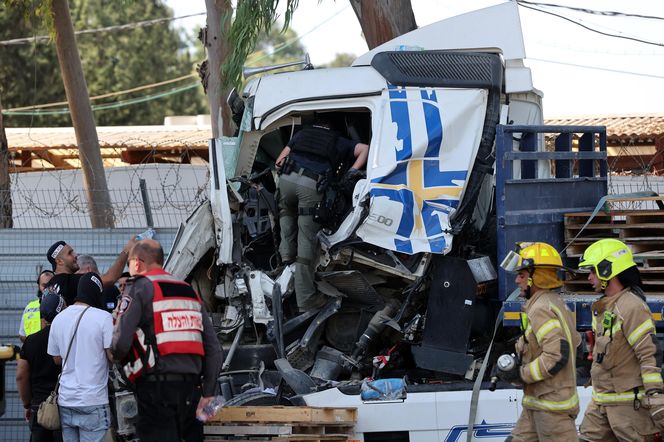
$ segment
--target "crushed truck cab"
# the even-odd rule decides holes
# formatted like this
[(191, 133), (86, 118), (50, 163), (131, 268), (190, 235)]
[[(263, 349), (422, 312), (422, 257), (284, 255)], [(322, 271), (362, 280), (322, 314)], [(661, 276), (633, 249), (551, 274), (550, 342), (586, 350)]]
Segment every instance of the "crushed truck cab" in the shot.
[[(200, 207), (181, 228), (165, 267), (168, 271), (191, 282), (207, 302), (226, 355), (220, 385), (230, 404), (297, 404), (359, 407), (357, 438), (369, 441), (382, 431), (405, 433), (403, 440), (459, 440), (468, 430), (468, 412), (474, 380), (486, 357), (491, 364), (502, 351), (507, 351), (519, 329), (503, 328), (498, 314), (513, 285), (509, 276), (495, 266), (516, 241), (548, 241), (562, 247), (562, 213), (589, 210), (606, 191), (606, 140), (603, 128), (547, 128), (542, 126), (542, 94), (533, 87), (530, 71), (523, 63), (525, 56), (517, 5), (506, 3), (441, 21), (404, 35), (361, 56), (350, 67), (275, 73), (251, 80), (231, 104), (240, 128), (236, 137), (210, 140), (211, 201)], [(342, 136), (370, 146), (365, 176), (346, 194), (335, 195), (330, 216), (318, 235), (318, 253), (315, 261), (317, 289), (331, 300), (319, 310), (298, 313), (292, 286), (294, 266), (283, 265), (278, 256), (279, 230), (275, 160), (290, 138), (305, 125), (312, 123), (318, 113), (333, 118)], [(501, 384), (495, 394), (484, 393), (476, 421), (476, 435), (499, 441), (507, 436), (520, 411), (520, 392)], [(407, 378), (407, 396), (389, 405), (409, 417), (388, 423), (376, 411), (377, 402), (361, 400), (362, 379)], [(544, 148), (545, 137), (550, 131), (560, 137), (554, 153)], [(572, 149), (573, 134), (585, 133), (583, 153)], [(494, 340), (495, 321), (500, 329)], [(584, 403), (590, 393), (580, 393)], [(492, 340), (494, 351), (486, 354)]]

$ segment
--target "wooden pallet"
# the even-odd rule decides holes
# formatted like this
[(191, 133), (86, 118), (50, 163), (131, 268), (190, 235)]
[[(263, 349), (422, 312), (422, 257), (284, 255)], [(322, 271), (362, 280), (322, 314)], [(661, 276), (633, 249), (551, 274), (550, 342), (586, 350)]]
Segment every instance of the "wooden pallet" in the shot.
[[(565, 242), (569, 244), (573, 240), (566, 250), (567, 257), (572, 259), (569, 264), (573, 266), (578, 263), (586, 248), (599, 239), (610, 238), (616, 238), (628, 245), (641, 272), (644, 291), (648, 294), (664, 294), (664, 210), (614, 210), (607, 212), (600, 212), (593, 217), (588, 225), (584, 227), (592, 215), (592, 212), (569, 213), (564, 215)], [(569, 292), (582, 293), (589, 293), (593, 291), (586, 274), (577, 275), (567, 274), (564, 289)], [(664, 197), (648, 197), (635, 199), (628, 198), (623, 200), (637, 203), (647, 201), (661, 202)]]
[(247, 406), (243, 407), (223, 407), (216, 416), (207, 422), (204, 428), (206, 440), (261, 441), (313, 442), (318, 441), (347, 441), (349, 436), (353, 434), (354, 425), (357, 419), (357, 410), (353, 408), (266, 406)]

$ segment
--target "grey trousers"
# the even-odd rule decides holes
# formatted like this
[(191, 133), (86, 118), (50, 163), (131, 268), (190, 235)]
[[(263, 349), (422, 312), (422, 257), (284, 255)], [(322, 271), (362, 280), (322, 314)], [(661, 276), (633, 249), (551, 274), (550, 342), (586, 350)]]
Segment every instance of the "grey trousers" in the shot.
[(314, 260), (317, 255), (317, 234), (321, 226), (313, 221), (313, 209), (322, 198), (322, 194), (318, 193), (316, 189), (316, 180), (293, 172), (288, 175), (281, 175), (278, 182), (279, 197), (281, 240), (279, 250), (282, 260), (287, 261), (295, 259), (296, 265), (296, 271), (294, 277), (294, 285), (298, 309), (303, 310), (313, 307), (312, 302), (316, 293), (314, 278)]

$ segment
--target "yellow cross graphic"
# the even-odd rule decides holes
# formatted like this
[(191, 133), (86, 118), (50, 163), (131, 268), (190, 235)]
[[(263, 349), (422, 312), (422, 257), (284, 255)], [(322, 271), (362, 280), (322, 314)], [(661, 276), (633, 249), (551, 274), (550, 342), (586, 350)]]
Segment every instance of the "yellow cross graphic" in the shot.
[(420, 159), (418, 160), (409, 160), (407, 167), (407, 181), (408, 185), (395, 185), (378, 183), (374, 183), (372, 187), (397, 190), (407, 189), (411, 191), (414, 196), (415, 203), (417, 207), (419, 215), (415, 220), (415, 229), (417, 233), (423, 230), (422, 210), (424, 201), (448, 198), (453, 199), (458, 199), (463, 188), (459, 186), (440, 186), (424, 187), (424, 175), (423, 170), (424, 160)]

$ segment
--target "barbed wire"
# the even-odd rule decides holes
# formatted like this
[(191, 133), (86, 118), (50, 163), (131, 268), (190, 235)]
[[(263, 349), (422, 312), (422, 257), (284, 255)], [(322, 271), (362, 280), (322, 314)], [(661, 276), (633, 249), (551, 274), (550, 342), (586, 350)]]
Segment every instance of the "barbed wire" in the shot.
[[(140, 151), (144, 155), (139, 163), (122, 167), (110, 167), (105, 169), (116, 225), (127, 227), (145, 226), (144, 203), (140, 187), (140, 180), (145, 178), (154, 221), (160, 227), (176, 227), (190, 215), (193, 210), (209, 198), (209, 169), (205, 158), (200, 157), (199, 150), (190, 146), (194, 143), (190, 140), (171, 138), (156, 142), (135, 137), (129, 137), (121, 141), (122, 146), (144, 146)], [(89, 209), (86, 192), (83, 188), (80, 170), (46, 168), (46, 161), (39, 157), (41, 168), (35, 166), (35, 171), (23, 173), (19, 172), (21, 165), (13, 162), (10, 168), (14, 226), (19, 227), (89, 227)], [(107, 160), (118, 159), (127, 148), (100, 142)], [(165, 147), (169, 148), (167, 155), (177, 157), (172, 163), (155, 163), (154, 158), (164, 157)], [(183, 158), (190, 162), (196, 158), (202, 165), (182, 163)], [(184, 146), (176, 149), (174, 145)]]

